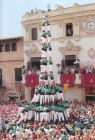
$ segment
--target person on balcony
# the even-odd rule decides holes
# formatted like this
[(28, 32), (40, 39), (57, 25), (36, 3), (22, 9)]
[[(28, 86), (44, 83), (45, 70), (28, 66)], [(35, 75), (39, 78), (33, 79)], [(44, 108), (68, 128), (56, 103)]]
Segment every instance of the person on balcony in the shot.
[(75, 72), (75, 70), (73, 66), (71, 68), (71, 74), (74, 74)]
[(90, 73), (90, 68), (88, 67), (85, 68), (85, 72), (86, 74)]

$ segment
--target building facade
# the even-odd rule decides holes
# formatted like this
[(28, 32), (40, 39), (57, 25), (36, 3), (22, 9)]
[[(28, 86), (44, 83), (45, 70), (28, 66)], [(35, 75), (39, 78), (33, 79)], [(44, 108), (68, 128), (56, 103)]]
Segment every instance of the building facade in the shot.
[[(48, 15), (51, 28), (52, 39), (51, 44), (53, 51), (52, 55), (54, 63), (54, 69), (55, 81), (60, 81), (60, 74), (58, 74), (58, 68), (56, 64), (60, 63), (61, 64), (60, 68), (65, 66), (67, 65), (71, 65), (75, 62), (79, 61), (79, 66), (82, 67), (86, 66), (88, 62), (94, 66), (95, 64), (95, 3), (92, 4), (82, 5), (75, 3), (72, 7), (66, 8), (62, 8), (64, 7), (60, 6), (57, 8), (59, 9), (42, 12), (44, 11), (39, 10), (38, 13), (32, 14), (31, 14), (27, 12), (22, 18), (23, 33), (24, 43), (24, 63), (27, 68), (29, 63), (33, 66), (36, 65), (39, 67), (39, 61), (41, 57), (41, 45), (42, 19), (43, 15)], [(87, 96), (86, 95), (86, 88), (82, 88), (81, 85), (81, 75), (79, 74), (75, 74), (76, 78), (74, 83), (74, 87), (70, 87), (65, 94), (65, 98), (71, 100), (85, 101)], [(31, 100), (32, 92), (33, 88), (31, 87), (26, 87), (25, 85), (25, 97), (27, 100)]]
[(21, 85), (22, 77), (22, 68), (21, 66), (24, 61), (24, 57), (23, 42), (23, 37), (21, 36), (16, 36), (18, 37), (4, 38), (0, 39), (0, 100), (4, 99), (5, 100), (9, 100), (7, 99), (14, 100), (15, 100), (22, 97), (24, 92), (24, 88), (22, 84)]

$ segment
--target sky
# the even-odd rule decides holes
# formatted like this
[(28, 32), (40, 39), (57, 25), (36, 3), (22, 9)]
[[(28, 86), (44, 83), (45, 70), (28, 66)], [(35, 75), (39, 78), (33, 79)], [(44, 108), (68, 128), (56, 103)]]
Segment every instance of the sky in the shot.
[(95, 3), (95, 0), (0, 0), (0, 38), (3, 38), (15, 36), (22, 36), (22, 27), (21, 23), (22, 19), (22, 16), (25, 15), (26, 12), (30, 12), (32, 8), (33, 9), (35, 10), (35, 7), (39, 8), (37, 9), (40, 10), (38, 9), (45, 10), (46, 12), (47, 8), (47, 5), (50, 4), (51, 11), (52, 10), (56, 9), (55, 6), (57, 4), (63, 6), (64, 8), (69, 7), (71, 7), (75, 4), (73, 3), (78, 3), (80, 5), (88, 4), (93, 3)]

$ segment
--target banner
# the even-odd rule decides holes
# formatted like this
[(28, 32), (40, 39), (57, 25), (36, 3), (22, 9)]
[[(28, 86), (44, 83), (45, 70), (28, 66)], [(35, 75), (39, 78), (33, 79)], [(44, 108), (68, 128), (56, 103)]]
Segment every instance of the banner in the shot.
[(26, 75), (26, 87), (34, 87), (39, 84), (39, 75)]
[(81, 77), (81, 86), (84, 88), (95, 88), (95, 74), (82, 74)]
[[(67, 86), (67, 89), (68, 87), (74, 87), (74, 83), (75, 83), (75, 75), (74, 74), (62, 74), (60, 75), (60, 79), (61, 79), (61, 85), (63, 87), (63, 85), (66, 87)], [(65, 85), (64, 84), (65, 84)], [(67, 84), (67, 85), (66, 85)]]

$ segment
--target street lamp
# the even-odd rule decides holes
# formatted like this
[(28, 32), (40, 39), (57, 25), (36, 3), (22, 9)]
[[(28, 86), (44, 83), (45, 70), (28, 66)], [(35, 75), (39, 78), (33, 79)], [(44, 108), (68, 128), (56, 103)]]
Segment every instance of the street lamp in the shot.
[(58, 68), (58, 74), (59, 72), (59, 67), (62, 65), (58, 62), (56, 65)]
[(23, 75), (25, 71), (24, 72), (25, 68), (24, 62), (21, 66), (23, 71)]

